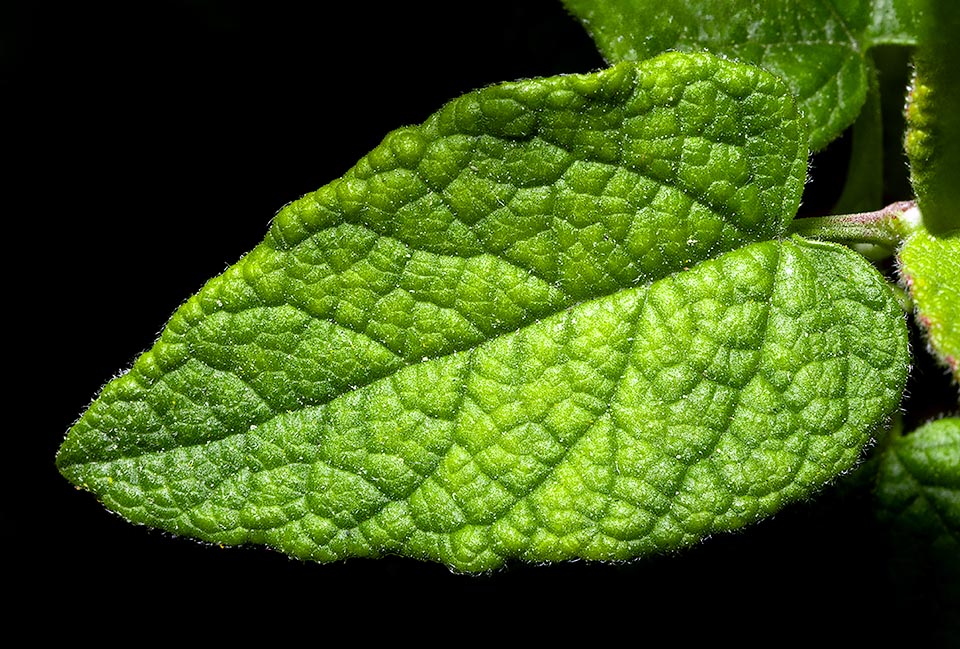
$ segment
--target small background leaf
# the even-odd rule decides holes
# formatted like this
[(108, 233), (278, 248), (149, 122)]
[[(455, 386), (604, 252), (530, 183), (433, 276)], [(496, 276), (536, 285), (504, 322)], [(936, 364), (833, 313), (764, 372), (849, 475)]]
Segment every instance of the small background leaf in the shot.
[(783, 77), (797, 96), (810, 124), (810, 146), (814, 151), (824, 147), (855, 121), (865, 101), (871, 72), (866, 50), (877, 44), (914, 44), (916, 35), (914, 3), (907, 0), (875, 0), (871, 2), (840, 0), (765, 0), (759, 3), (746, 3), (735, 0), (669, 0), (662, 2), (635, 0), (600, 2), (593, 0), (564, 0), (564, 4), (580, 19), (608, 61), (640, 60), (669, 49), (705, 50), (759, 65)]
[(876, 496), (880, 507), (880, 515), (885, 519), (894, 522), (930, 545), (940, 555), (951, 559), (955, 570), (960, 570), (960, 418), (947, 417), (927, 424), (910, 434), (896, 437), (890, 441), (883, 454), (877, 478)]
[(906, 240), (898, 254), (901, 279), (914, 299), (917, 320), (933, 353), (940, 362), (949, 368), (956, 381), (958, 377), (958, 360), (960, 356), (960, 266), (960, 231), (956, 231), (949, 236), (934, 236), (921, 227)]

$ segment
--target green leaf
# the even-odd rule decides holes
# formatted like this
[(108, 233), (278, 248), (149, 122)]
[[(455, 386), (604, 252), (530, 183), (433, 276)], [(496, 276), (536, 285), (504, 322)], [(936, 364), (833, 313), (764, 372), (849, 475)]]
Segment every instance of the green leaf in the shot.
[(935, 356), (951, 370), (955, 379), (960, 379), (958, 364), (960, 357), (960, 276), (960, 230), (956, 230), (949, 236), (933, 236), (921, 225), (907, 238), (898, 254), (899, 269), (902, 282), (908, 289), (916, 307), (916, 318), (924, 332)]
[(805, 173), (805, 135), (787, 88), (769, 73), (706, 55), (670, 54), (641, 64), (625, 63), (600, 73), (533, 80), (487, 88), (454, 100), (420, 126), (397, 130), (342, 178), (282, 209), (264, 242), (178, 310), (156, 343), (128, 373), (110, 383), (70, 432), (57, 458), (61, 472), (131, 520), (217, 543), (264, 543), (293, 555), (323, 561), (391, 553), (436, 560), (462, 571), (490, 570), (512, 556), (534, 561), (574, 558), (623, 559), (691, 543), (709, 534), (743, 525), (810, 493), (855, 462), (863, 444), (899, 401), (908, 362), (904, 324), (879, 274), (855, 254), (830, 244), (780, 239), (798, 204)]
[(911, 434), (894, 438), (883, 454), (877, 479), (876, 495), (881, 518), (896, 523), (899, 528), (930, 544), (937, 552), (957, 565), (960, 554), (960, 417), (946, 417), (926, 424)]
[(913, 0), (765, 0), (756, 4), (733, 0), (617, 0), (606, 2), (595, 0), (564, 0), (564, 4), (584, 25), (608, 61), (640, 60), (667, 50), (705, 50), (761, 66), (782, 77), (797, 96), (810, 124), (810, 147), (815, 150), (821, 149), (855, 121), (866, 99), (869, 82), (868, 48), (878, 44), (914, 44), (916, 36), (916, 11)]

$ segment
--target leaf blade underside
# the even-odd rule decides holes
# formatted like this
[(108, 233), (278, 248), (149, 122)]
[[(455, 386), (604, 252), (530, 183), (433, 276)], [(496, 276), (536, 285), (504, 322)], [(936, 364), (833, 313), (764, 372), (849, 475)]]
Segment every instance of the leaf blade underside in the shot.
[(908, 290), (916, 307), (916, 320), (925, 334), (929, 346), (935, 358), (951, 371), (954, 381), (960, 381), (960, 331), (957, 324), (960, 320), (960, 229), (943, 236), (933, 235), (921, 224), (904, 242), (897, 255), (901, 280)]
[(690, 543), (706, 535), (753, 521), (806, 494), (854, 464), (871, 431), (899, 400), (907, 345), (894, 306), (868, 266), (851, 253), (800, 240), (754, 244), (653, 284), (589, 302), (476, 348), (412, 366), (324, 405), (280, 415), (239, 436), (116, 460), (74, 466), (71, 477), (102, 495), (107, 505), (132, 519), (211, 541), (266, 543), (293, 555), (325, 561), (387, 552), (437, 560), (462, 570), (489, 570), (511, 555), (537, 561), (571, 558), (623, 559)]

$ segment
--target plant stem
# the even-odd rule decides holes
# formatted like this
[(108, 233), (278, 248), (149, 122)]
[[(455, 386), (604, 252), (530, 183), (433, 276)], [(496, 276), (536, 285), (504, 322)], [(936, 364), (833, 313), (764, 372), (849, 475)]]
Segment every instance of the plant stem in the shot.
[(852, 129), (852, 146), (846, 181), (841, 195), (832, 211), (841, 213), (874, 208), (882, 203), (883, 187), (883, 125), (880, 94), (876, 67), (871, 60), (869, 66), (867, 99)]
[(870, 244), (881, 247), (891, 254), (896, 250), (908, 234), (915, 229), (918, 216), (915, 201), (901, 201), (889, 205), (877, 211), (797, 219), (792, 222), (789, 230), (791, 234), (797, 234), (810, 238), (832, 241), (847, 244)]

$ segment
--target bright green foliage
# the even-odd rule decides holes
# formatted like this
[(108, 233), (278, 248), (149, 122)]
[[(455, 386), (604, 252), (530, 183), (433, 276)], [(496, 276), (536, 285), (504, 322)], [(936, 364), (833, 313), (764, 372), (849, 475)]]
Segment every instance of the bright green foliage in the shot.
[(935, 237), (921, 227), (908, 238), (899, 252), (900, 272), (903, 283), (908, 289), (916, 306), (917, 318), (935, 355), (950, 368), (956, 378), (960, 379), (960, 369), (957, 364), (960, 359), (960, 230), (955, 231), (951, 236)]
[(894, 438), (883, 453), (877, 478), (876, 496), (881, 517), (897, 523), (902, 529), (930, 542), (936, 551), (956, 564), (960, 553), (960, 418), (950, 417), (930, 422), (908, 435)]
[(805, 171), (805, 132), (784, 84), (765, 71), (703, 55), (671, 54), (641, 64), (625, 63), (598, 74), (541, 79), (486, 88), (451, 102), (421, 126), (397, 130), (344, 176), (281, 210), (264, 242), (178, 310), (156, 343), (127, 374), (111, 382), (71, 431), (58, 456), (60, 471), (130, 520), (219, 543), (263, 542), (292, 555), (320, 560), (394, 553), (440, 561), (462, 571), (490, 570), (512, 556), (537, 561), (571, 558), (623, 559), (691, 543), (713, 532), (741, 526), (815, 490), (855, 463), (865, 441), (898, 404), (908, 363), (904, 323), (880, 276), (856, 254), (831, 244), (780, 239), (799, 202)]
[[(205, 380), (215, 390), (208, 368), (196, 360), (163, 376), (149, 377), (141, 361), (131, 374), (114, 382), (72, 434), (60, 456), (62, 471), (130, 519), (216, 542), (264, 542), (291, 554), (323, 561), (391, 552), (441, 561), (460, 570), (489, 570), (510, 556), (539, 561), (571, 558), (624, 559), (693, 542), (708, 534), (749, 523), (812, 491), (855, 462), (871, 431), (899, 401), (907, 358), (905, 334), (894, 303), (876, 273), (858, 256), (837, 246), (798, 241), (757, 243), (654, 283), (587, 302), (466, 351), (418, 363), (318, 405), (258, 418), (246, 431), (226, 435), (214, 422), (195, 422), (191, 441), (169, 440), (169, 448), (149, 449), (128, 430), (109, 430), (121, 416), (142, 427), (152, 424), (150, 387), (187, 392)], [(74, 465), (79, 447), (111, 440), (117, 445)]]
[(757, 3), (734, 0), (563, 0), (568, 9), (581, 20), (608, 61), (641, 60), (667, 50), (704, 50), (759, 65), (781, 76), (795, 93), (810, 124), (810, 148), (821, 149), (855, 121), (865, 103), (871, 68), (867, 53), (871, 46), (881, 44), (913, 44), (916, 36), (916, 13), (913, 0), (763, 0)]
[(918, 49), (907, 111), (908, 129), (904, 144), (910, 163), (911, 179), (926, 226), (931, 233), (939, 235), (960, 229), (960, 120), (960, 72), (956, 66), (960, 54), (960, 3), (927, 0), (925, 20), (921, 21), (923, 38)]

